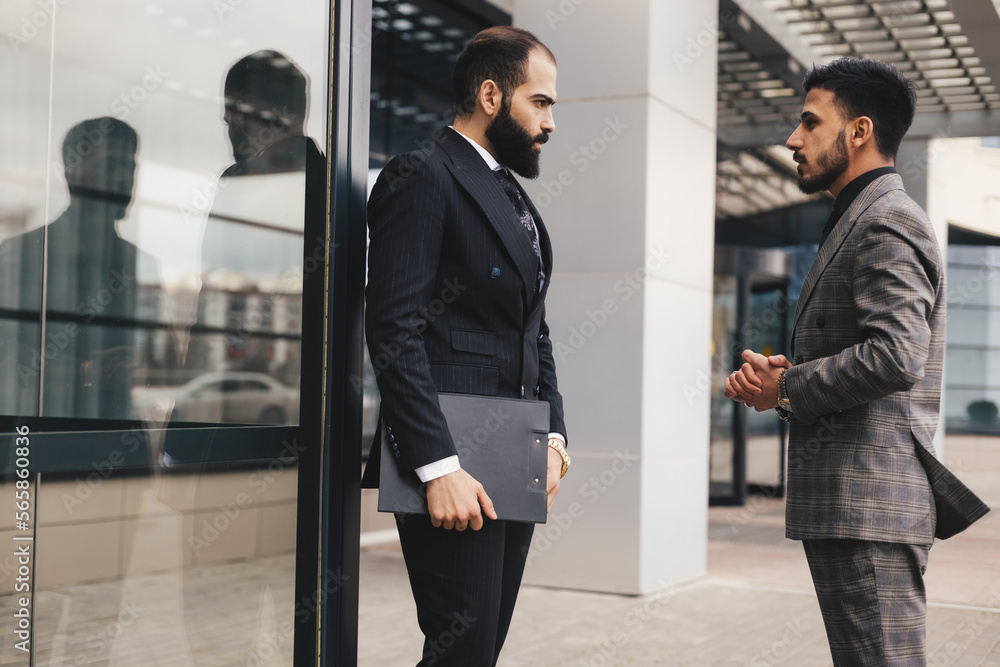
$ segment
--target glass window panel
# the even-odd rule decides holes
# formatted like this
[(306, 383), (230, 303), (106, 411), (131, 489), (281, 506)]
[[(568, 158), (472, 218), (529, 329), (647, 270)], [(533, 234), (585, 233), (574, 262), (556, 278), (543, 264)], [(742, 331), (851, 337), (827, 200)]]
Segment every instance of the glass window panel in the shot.
[(946, 389), (945, 404), (945, 425), (947, 429), (966, 429), (971, 428), (996, 430), (1000, 429), (1000, 422), (996, 418), (990, 419), (993, 412), (988, 405), (1000, 406), (1000, 387), (980, 388), (968, 388), (954, 387), (949, 385)]
[[(32, 538), (33, 665), (291, 664), (299, 395), (303, 279), (323, 264), (303, 258), (306, 211), (325, 210), (322, 143), (327, 135), (326, 77), (329, 67), (329, 3), (307, 0), (259, 4), (186, 0), (160, 4), (108, 0), (98, 3), (61, 3), (54, 19), (35, 0), (11, 0), (0, 5), (0, 28), (20, 41), (0, 62), (8, 93), (0, 112), (0, 324), (0, 451), (13, 452), (14, 425), (27, 425), (31, 432), (30, 520), (22, 528), (9, 518), (0, 522), (0, 539)], [(13, 579), (0, 584), (1, 633), (13, 637)], [(6, 458), (0, 497), (12, 498), (15, 460)]]
[[(784, 463), (779, 419), (774, 411), (757, 412), (753, 410), (745, 410), (747, 426), (746, 474), (748, 483), (774, 487), (781, 483)], [(785, 320), (791, 309), (783, 291), (771, 291), (750, 293), (750, 328), (747, 342), (749, 347), (767, 356), (786, 353), (784, 332)]]
[(970, 347), (959, 347), (955, 345), (949, 345), (946, 355), (946, 369), (949, 383), (958, 386), (985, 386), (987, 382), (988, 360), (989, 353), (986, 348)]
[(737, 343), (737, 320), (738, 280), (733, 276), (714, 276), (713, 304), (713, 345), (710, 420), (710, 496), (729, 496), (736, 492), (733, 464), (734, 446), (733, 414), (735, 402), (724, 397), (723, 392), (726, 378), (733, 369), (734, 349)]
[(948, 315), (946, 363), (945, 427), (952, 430), (969, 428), (999, 430), (1000, 426), (994, 415), (996, 406), (1000, 403), (1000, 384), (994, 380), (1000, 372), (1000, 348), (997, 344), (1000, 325), (1000, 287), (996, 280), (998, 273), (1000, 250), (994, 246), (972, 246), (948, 245)]

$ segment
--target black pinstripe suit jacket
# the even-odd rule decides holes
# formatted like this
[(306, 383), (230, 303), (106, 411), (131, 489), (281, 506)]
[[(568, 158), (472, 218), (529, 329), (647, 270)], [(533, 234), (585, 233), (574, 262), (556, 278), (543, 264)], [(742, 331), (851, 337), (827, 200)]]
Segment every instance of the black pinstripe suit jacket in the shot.
[[(392, 433), (399, 466), (405, 471), (457, 454), (436, 397), (439, 391), (506, 397), (537, 397), (550, 403), (551, 429), (565, 434), (562, 403), (543, 306), (549, 278), (536, 295), (537, 260), (528, 236), (495, 175), (466, 139), (446, 127), (422, 150), (394, 158), (381, 173), (369, 198), (368, 217), (370, 239), (366, 299), (366, 337), (382, 400), (381, 417)], [(547, 277), (552, 273), (552, 249), (540, 215), (522, 189), (522, 194), (537, 225)], [(379, 445), (375, 443), (364, 480), (366, 487), (377, 484)]]
[(794, 415), (790, 434), (785, 534), (792, 539), (844, 538), (926, 545), (933, 543), (935, 507), (927, 472), (918, 455), (918, 442), (931, 451), (939, 417), (944, 351), (945, 315), (944, 271), (937, 242), (926, 214), (905, 194), (899, 175), (889, 174), (875, 180), (855, 199), (822, 247), (802, 286), (792, 338), (793, 365), (785, 377)]

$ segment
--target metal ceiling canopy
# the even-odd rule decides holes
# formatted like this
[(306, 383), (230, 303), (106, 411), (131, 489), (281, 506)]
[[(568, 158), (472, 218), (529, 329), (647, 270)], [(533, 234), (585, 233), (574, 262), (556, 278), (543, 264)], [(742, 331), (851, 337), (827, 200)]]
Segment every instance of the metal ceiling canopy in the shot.
[[(718, 81), (719, 138), (725, 143), (739, 148), (780, 144), (794, 128), (803, 99), (799, 88), (788, 84), (788, 71), (800, 66), (803, 72), (814, 63), (799, 59), (815, 56), (818, 65), (842, 56), (874, 58), (891, 64), (918, 85), (918, 114), (908, 137), (1000, 135), (1000, 94), (995, 83), (1000, 78), (1000, 16), (993, 0), (755, 0), (737, 5), (729, 0), (721, 0)], [(776, 57), (772, 42), (782, 46), (787, 58)], [(725, 19), (734, 6), (737, 19)]]

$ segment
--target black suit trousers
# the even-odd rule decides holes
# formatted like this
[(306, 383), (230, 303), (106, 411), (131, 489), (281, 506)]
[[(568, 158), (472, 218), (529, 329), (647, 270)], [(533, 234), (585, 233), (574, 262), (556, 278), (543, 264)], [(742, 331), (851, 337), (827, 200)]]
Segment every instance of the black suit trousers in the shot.
[(401, 545), (416, 606), (419, 626), (425, 637), (423, 657), (416, 667), (495, 667), (507, 634), (526, 561), (534, 525), (529, 523), (485, 520), (483, 529), (459, 531), (433, 527), (427, 515), (398, 515), (396, 519)]

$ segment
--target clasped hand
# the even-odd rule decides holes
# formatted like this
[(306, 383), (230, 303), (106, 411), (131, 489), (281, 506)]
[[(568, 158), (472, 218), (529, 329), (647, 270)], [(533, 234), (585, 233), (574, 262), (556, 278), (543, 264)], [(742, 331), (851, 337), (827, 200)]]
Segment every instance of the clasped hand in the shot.
[(782, 369), (790, 368), (791, 364), (783, 355), (765, 356), (748, 349), (742, 353), (743, 365), (727, 377), (725, 385), (724, 395), (749, 407), (753, 407), (760, 412), (778, 407), (778, 378)]

